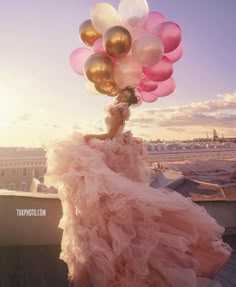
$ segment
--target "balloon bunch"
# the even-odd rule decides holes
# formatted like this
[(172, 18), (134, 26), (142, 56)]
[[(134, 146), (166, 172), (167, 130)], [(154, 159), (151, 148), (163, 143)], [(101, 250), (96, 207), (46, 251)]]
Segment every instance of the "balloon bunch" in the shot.
[(136, 0), (135, 2), (128, 0), (121, 0), (117, 11), (111, 4), (103, 2), (98, 3), (92, 8), (91, 15), (91, 19), (85, 21), (80, 25), (79, 34), (81, 41), (92, 48), (79, 48), (73, 51), (70, 56), (70, 63), (74, 71), (86, 77), (86, 86), (91, 88), (96, 92), (110, 96), (116, 96), (120, 90), (128, 86), (133, 87), (142, 101), (147, 102), (154, 102), (160, 97), (167, 96), (175, 90), (175, 82), (172, 77), (173, 71), (173, 63), (181, 58), (183, 51), (183, 47), (181, 41), (181, 28), (174, 22), (166, 21), (165, 17), (159, 12), (149, 12), (149, 8), (146, 0)]

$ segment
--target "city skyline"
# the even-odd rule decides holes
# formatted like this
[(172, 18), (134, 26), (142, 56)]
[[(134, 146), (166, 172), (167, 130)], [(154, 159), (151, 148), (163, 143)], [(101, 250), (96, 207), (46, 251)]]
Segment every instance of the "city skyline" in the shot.
[[(30, 0), (20, 1), (11, 0), (1, 5), (0, 17), (3, 24), (0, 28), (2, 37), (0, 51), (0, 129), (1, 133), (0, 146), (38, 146), (51, 143), (59, 138), (66, 137), (74, 131), (86, 133), (101, 133), (105, 131), (104, 116), (104, 106), (110, 103), (114, 100), (106, 96), (94, 95), (86, 91), (84, 78), (74, 73), (69, 64), (69, 55), (74, 49), (84, 46), (77, 37), (79, 25), (85, 20), (90, 18), (90, 10), (97, 1), (89, 0), (81, 6), (78, 0), (74, 0), (69, 3), (65, 1), (51, 2), (35, 0), (33, 4)], [(235, 0), (228, 0), (227, 4), (222, 1), (193, 1), (181, 0), (176, 3), (170, 0), (164, 0), (156, 1), (152, 0), (148, 2), (151, 11), (161, 12), (168, 20), (176, 22), (182, 28), (183, 36), (184, 54), (181, 60), (174, 65), (174, 76), (177, 87), (175, 92), (170, 96), (163, 98), (152, 104), (144, 104), (132, 110), (131, 118), (126, 128), (132, 130), (135, 135), (148, 139), (157, 138), (169, 140), (202, 137), (216, 128), (220, 136), (236, 136), (234, 129), (236, 122), (236, 58), (232, 55), (236, 48), (236, 38), (235, 31), (236, 21), (234, 15), (236, 4)], [(117, 8), (119, 0), (106, 1)]]

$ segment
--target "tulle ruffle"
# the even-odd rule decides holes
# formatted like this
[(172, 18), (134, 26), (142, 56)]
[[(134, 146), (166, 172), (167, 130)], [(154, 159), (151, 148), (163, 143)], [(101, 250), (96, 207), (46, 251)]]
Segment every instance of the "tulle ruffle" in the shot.
[[(115, 141), (106, 141), (102, 144), (95, 140), (91, 142), (90, 146), (86, 144), (81, 136), (74, 137), (57, 145), (54, 150), (54, 171), (61, 179), (63, 184), (59, 192), (63, 210), (63, 216), (58, 227), (63, 229), (60, 258), (68, 264), (69, 278), (76, 281), (80, 276), (80, 272), (85, 267), (88, 271), (93, 287), (170, 287), (196, 287), (217, 286), (210, 279), (229, 258), (231, 250), (221, 239), (224, 229), (201, 207), (177, 193), (163, 188), (154, 189), (144, 183), (133, 179), (132, 171), (127, 170), (123, 173), (125, 160), (134, 149), (135, 140), (129, 133)], [(141, 151), (135, 148), (129, 169), (141, 162), (133, 158)], [(120, 170), (116, 172), (117, 164), (121, 166)], [(124, 159), (119, 158), (124, 153)], [(112, 162), (116, 159), (117, 163)]]
[(122, 103), (111, 104), (106, 107), (106, 111), (111, 115), (113, 112), (113, 111), (117, 109), (121, 111), (123, 119), (126, 120), (128, 120), (130, 116), (130, 112), (129, 107), (127, 103), (124, 103), (120, 102)]
[(154, 174), (153, 170), (149, 166), (147, 162), (147, 153), (145, 148), (141, 141), (137, 138), (133, 137), (131, 132), (127, 131), (120, 135), (118, 135), (112, 139), (108, 139), (104, 141), (105, 142), (96, 139), (92, 139), (89, 144), (91, 148), (101, 151), (105, 156), (105, 160), (108, 167), (115, 172), (125, 176), (134, 181), (138, 181), (142, 182), (149, 183), (153, 180)]

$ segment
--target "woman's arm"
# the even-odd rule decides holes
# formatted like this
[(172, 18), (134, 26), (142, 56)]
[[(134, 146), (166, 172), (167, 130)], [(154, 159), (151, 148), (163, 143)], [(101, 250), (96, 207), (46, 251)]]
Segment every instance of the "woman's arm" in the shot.
[(91, 139), (92, 138), (96, 138), (102, 140), (108, 139), (112, 139), (116, 134), (120, 126), (121, 125), (123, 124), (123, 120), (121, 112), (117, 109), (115, 109), (112, 114), (112, 117), (110, 129), (109, 129), (108, 133), (102, 134), (96, 134), (88, 135), (84, 136), (85, 140), (87, 141)]

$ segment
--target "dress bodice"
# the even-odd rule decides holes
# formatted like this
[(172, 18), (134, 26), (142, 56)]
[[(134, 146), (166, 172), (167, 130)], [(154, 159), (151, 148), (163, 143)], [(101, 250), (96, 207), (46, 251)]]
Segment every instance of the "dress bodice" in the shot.
[(123, 132), (125, 125), (125, 121), (129, 119), (130, 113), (129, 108), (127, 103), (120, 103), (116, 104), (110, 105), (106, 108), (107, 113), (107, 117), (106, 115), (105, 121), (107, 128), (107, 132), (110, 129), (112, 122), (113, 117), (112, 119), (113, 112), (117, 109), (120, 111), (123, 119), (123, 124), (121, 125), (120, 126), (116, 134), (116, 136), (121, 135)]
[[(108, 132), (111, 126), (112, 118), (112, 117), (113, 116), (109, 115), (105, 118), (105, 122), (107, 127), (107, 132)], [(121, 124), (115, 136), (121, 135), (123, 133), (124, 127), (125, 126), (124, 121), (122, 125)]]

